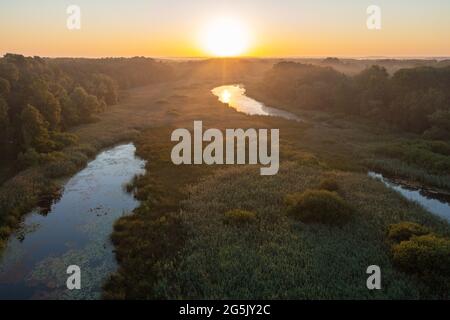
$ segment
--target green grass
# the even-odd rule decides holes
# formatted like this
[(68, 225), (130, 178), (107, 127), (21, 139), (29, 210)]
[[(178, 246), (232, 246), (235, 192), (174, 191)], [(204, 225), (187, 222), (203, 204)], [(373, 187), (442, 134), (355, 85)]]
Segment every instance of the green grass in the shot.
[[(219, 171), (191, 189), (190, 197), (183, 204), (182, 222), (187, 228), (187, 238), (183, 249), (177, 255), (178, 264), (165, 264), (167, 268), (153, 288), (156, 296), (167, 298), (206, 299), (223, 298), (246, 299), (340, 299), (358, 298), (362, 299), (383, 298), (437, 298), (432, 289), (412, 275), (401, 272), (394, 267), (385, 240), (388, 225), (408, 219), (448, 234), (448, 225), (430, 215), (418, 206), (404, 200), (397, 194), (388, 190), (379, 182), (357, 173), (336, 172), (341, 185), (343, 197), (355, 208), (355, 217), (345, 225), (339, 228), (318, 224), (304, 224), (289, 217), (283, 204), (285, 195), (297, 192), (303, 192), (315, 186), (317, 174), (321, 174), (321, 168), (304, 166), (291, 162), (282, 164), (280, 174), (259, 180), (257, 169), (250, 167), (231, 168)], [(223, 213), (234, 208), (237, 203), (246, 210), (258, 213), (259, 223), (238, 228), (223, 226)], [(380, 291), (368, 291), (365, 285), (366, 278), (365, 269), (372, 264), (378, 264), (382, 269), (384, 288)]]
[[(198, 86), (187, 100), (198, 99), (195, 106), (179, 104), (177, 111), (184, 116), (173, 123), (174, 127), (190, 127), (194, 119), (203, 119), (205, 127), (226, 128), (268, 127), (280, 129), (280, 172), (275, 176), (261, 177), (256, 166), (174, 166), (168, 158), (172, 144), (168, 140), (171, 126), (145, 132), (136, 142), (139, 155), (148, 161), (146, 174), (134, 181), (135, 194), (142, 204), (133, 214), (118, 220), (112, 238), (116, 247), (120, 268), (104, 286), (104, 298), (159, 299), (303, 299), (397, 299), (442, 298), (441, 294), (419, 276), (401, 270), (393, 262), (387, 239), (388, 226), (407, 220), (424, 226), (433, 232), (447, 237), (450, 233), (449, 226), (414, 203), (408, 201), (379, 182), (368, 177), (366, 160), (374, 157), (374, 146), (397, 139), (397, 134), (379, 128), (353, 123), (348, 117), (338, 118), (327, 116), (325, 126), (313, 119), (301, 124), (263, 117), (247, 117), (228, 109), (202, 94), (208, 87)], [(339, 226), (319, 223), (305, 223), (290, 216), (284, 200), (287, 195), (318, 189), (332, 189), (352, 210), (352, 217)], [(382, 268), (383, 290), (368, 291), (366, 287), (366, 267), (375, 263)]]
[(230, 210), (224, 213), (224, 223), (230, 225), (245, 225), (251, 223), (255, 223), (257, 220), (257, 216), (255, 212), (251, 211), (244, 210), (238, 209), (233, 209), (235, 210)]
[(400, 178), (405, 180), (410, 183), (418, 183), (426, 186), (435, 187), (441, 189), (450, 190), (450, 177), (447, 175), (439, 175), (427, 173), (427, 171), (421, 168), (410, 166), (399, 160), (393, 159), (368, 159), (364, 162), (369, 169), (385, 175), (388, 177)]
[(448, 168), (450, 168), (450, 145), (444, 142), (420, 141), (404, 141), (395, 143), (385, 144), (376, 148), (375, 153), (381, 156), (400, 160), (407, 164), (425, 169), (429, 172), (435, 174), (443, 174), (448, 175)]

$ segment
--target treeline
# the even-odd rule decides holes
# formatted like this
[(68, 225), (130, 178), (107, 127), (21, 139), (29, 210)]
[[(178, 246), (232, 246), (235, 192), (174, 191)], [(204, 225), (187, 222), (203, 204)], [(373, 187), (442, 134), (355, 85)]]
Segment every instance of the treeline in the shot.
[(450, 67), (419, 67), (399, 70), (390, 76), (385, 68), (375, 65), (368, 68), (354, 76), (347, 76), (331, 68), (291, 62), (279, 62), (265, 76), (262, 86), (265, 93), (280, 102), (286, 105), (293, 111), (300, 109), (330, 110), (343, 113), (368, 117), (410, 132), (422, 134), (427, 138), (443, 140), (450, 140)]
[(119, 90), (171, 78), (171, 68), (164, 64), (145, 58), (121, 59), (117, 58), (99, 59), (46, 59), (38, 57), (26, 57), (14, 54), (6, 54), (0, 61), (0, 151), (4, 157), (14, 158), (18, 156), (23, 163), (36, 158), (37, 155), (59, 150), (65, 146), (75, 142), (76, 137), (66, 133), (69, 128), (80, 124), (95, 121), (104, 110), (110, 105), (117, 104), (119, 97)]

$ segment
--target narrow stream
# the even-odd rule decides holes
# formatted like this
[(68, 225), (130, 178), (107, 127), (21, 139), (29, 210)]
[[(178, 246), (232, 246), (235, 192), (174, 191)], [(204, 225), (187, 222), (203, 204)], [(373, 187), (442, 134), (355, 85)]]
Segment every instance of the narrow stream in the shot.
[[(31, 212), (26, 216), (22, 226), (10, 239), (0, 261), (0, 299), (96, 299), (100, 297), (102, 284), (106, 277), (117, 268), (113, 252), (113, 247), (109, 239), (114, 222), (122, 215), (128, 213), (139, 205), (132, 195), (125, 192), (123, 186), (136, 175), (144, 173), (145, 162), (135, 156), (135, 147), (132, 143), (117, 146), (101, 153), (82, 170), (65, 184), (61, 199), (52, 205), (50, 212), (44, 215), (37, 210)], [(69, 276), (66, 272), (69, 265), (78, 265), (81, 269), (81, 290), (67, 290), (66, 281)]]
[(450, 202), (443, 199), (437, 195), (433, 195), (423, 190), (417, 188), (413, 188), (405, 186), (390, 180), (381, 174), (373, 172), (369, 172), (368, 175), (373, 178), (380, 180), (388, 187), (398, 192), (408, 199), (417, 202), (430, 212), (437, 215), (450, 222)]
[(245, 88), (240, 85), (226, 85), (224, 86), (216, 87), (211, 91), (214, 95), (218, 97), (219, 101), (226, 104), (240, 112), (250, 115), (258, 115), (279, 117), (284, 118), (288, 120), (301, 121), (299, 117), (292, 113), (282, 110), (275, 108), (265, 106), (264, 104), (245, 95)]

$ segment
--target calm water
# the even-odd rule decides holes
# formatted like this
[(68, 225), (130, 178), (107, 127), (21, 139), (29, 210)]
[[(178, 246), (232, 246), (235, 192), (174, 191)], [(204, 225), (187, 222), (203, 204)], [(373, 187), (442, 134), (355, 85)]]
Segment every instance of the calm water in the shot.
[(381, 180), (386, 186), (399, 192), (406, 198), (410, 200), (415, 201), (422, 205), (426, 209), (430, 212), (439, 216), (445, 219), (450, 222), (450, 202), (443, 200), (433, 196), (420, 189), (416, 189), (404, 186), (396, 183), (384, 177), (381, 174), (373, 172), (368, 172), (369, 176), (373, 178)]
[(250, 115), (257, 115), (270, 116), (281, 117), (289, 120), (300, 121), (300, 118), (293, 114), (289, 112), (274, 108), (265, 106), (264, 104), (253, 99), (245, 95), (245, 88), (239, 85), (227, 85), (223, 86), (217, 87), (211, 91), (214, 95), (218, 97), (219, 101), (226, 104), (240, 112)]
[[(116, 263), (109, 238), (115, 220), (137, 207), (138, 203), (132, 196), (124, 191), (123, 185), (130, 181), (134, 175), (144, 173), (145, 162), (135, 156), (135, 148), (133, 144), (125, 144), (100, 153), (86, 168), (78, 173), (65, 184), (61, 199), (51, 207), (51, 211), (45, 216), (35, 210), (26, 216), (22, 228), (12, 236), (0, 261), (0, 299), (99, 299), (102, 283), (108, 275), (116, 269)], [(67, 267), (73, 264), (81, 267), (81, 290), (66, 290)]]

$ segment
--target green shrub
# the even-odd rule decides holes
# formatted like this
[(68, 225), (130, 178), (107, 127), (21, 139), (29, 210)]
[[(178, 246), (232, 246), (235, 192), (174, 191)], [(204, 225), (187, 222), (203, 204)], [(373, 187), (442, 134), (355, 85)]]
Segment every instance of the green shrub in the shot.
[(80, 152), (85, 154), (89, 158), (94, 156), (97, 152), (96, 147), (95, 149), (92, 145), (86, 144), (81, 144), (71, 148), (72, 151), (76, 152)]
[(335, 178), (327, 177), (329, 178), (322, 178), (320, 182), (318, 188), (321, 189), (329, 191), (337, 191), (339, 188), (339, 186)]
[(67, 176), (75, 173), (78, 169), (76, 165), (72, 162), (68, 160), (60, 160), (62, 161), (58, 161), (52, 162), (46, 165), (44, 169), (44, 173), (46, 177), (51, 178), (58, 178)]
[(82, 167), (86, 164), (88, 160), (88, 156), (85, 154), (79, 151), (69, 151), (68, 154), (69, 160), (76, 165), (76, 166), (81, 168)]
[(257, 220), (255, 212), (244, 210), (239, 209), (236, 209), (225, 212), (225, 216), (224, 221), (227, 224), (234, 225), (238, 225), (252, 223), (256, 221)]
[(450, 288), (450, 239), (437, 236), (433, 234), (414, 236), (409, 240), (400, 242), (392, 247), (392, 255), (394, 264), (401, 270), (421, 276), (422, 279), (434, 286), (438, 286), (445, 290)]
[(71, 145), (75, 145), (78, 141), (78, 136), (69, 133), (63, 132), (52, 132), (51, 135), (51, 139), (54, 141), (56, 149), (59, 150), (63, 149), (63, 148)]
[(21, 167), (24, 168), (38, 165), (40, 163), (41, 159), (41, 155), (33, 148), (29, 148), (24, 152), (19, 153), (18, 157), (18, 161)]
[(420, 236), (425, 235), (431, 233), (427, 228), (420, 225), (416, 223), (410, 222), (401, 222), (399, 223), (390, 225), (388, 229), (388, 239), (393, 242), (398, 243), (405, 241), (410, 240), (411, 237), (416, 236)]
[(334, 225), (341, 225), (347, 222), (351, 217), (353, 210), (349, 204), (334, 192), (332, 192), (325, 190), (308, 190), (303, 193), (290, 195), (286, 196), (286, 202), (289, 206), (288, 213), (294, 217), (306, 223), (313, 222)]
[(0, 240), (6, 240), (10, 234), (11, 232), (11, 228), (7, 226), (4, 226), (0, 227)]

